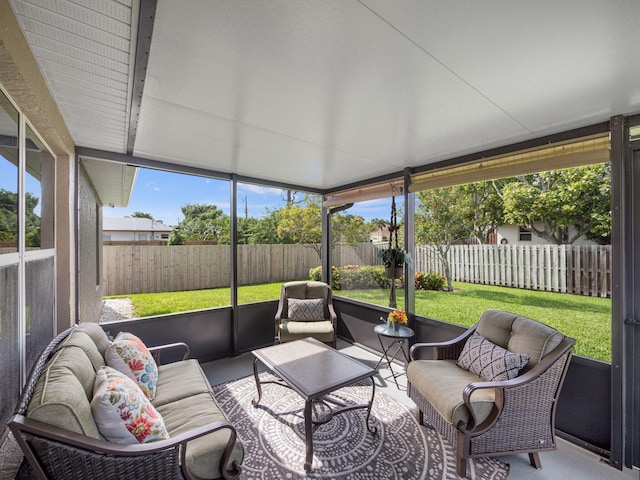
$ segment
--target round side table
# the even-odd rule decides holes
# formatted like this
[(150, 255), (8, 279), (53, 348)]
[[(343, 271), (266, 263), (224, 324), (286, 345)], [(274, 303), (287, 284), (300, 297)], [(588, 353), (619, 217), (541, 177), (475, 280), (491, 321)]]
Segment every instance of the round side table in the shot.
[[(404, 372), (395, 373), (392, 367), (392, 363), (401, 351), (404, 356), (405, 360), (408, 364), (409, 358), (403, 346), (416, 334), (411, 328), (401, 325), (397, 330), (385, 324), (379, 324), (374, 327), (374, 331), (377, 335), (382, 349), (382, 355), (375, 368), (378, 369), (381, 363), (385, 362), (390, 371), (398, 389), (400, 389), (397, 378), (405, 374)], [(385, 337), (393, 340), (385, 347), (382, 338)], [(397, 347), (390, 357), (389, 353), (394, 345)]]

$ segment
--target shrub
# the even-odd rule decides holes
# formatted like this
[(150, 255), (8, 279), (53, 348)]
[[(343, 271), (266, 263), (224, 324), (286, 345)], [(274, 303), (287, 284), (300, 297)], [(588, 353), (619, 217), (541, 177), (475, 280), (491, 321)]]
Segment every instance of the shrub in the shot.
[[(386, 277), (385, 269), (381, 266), (364, 266), (349, 265), (341, 267), (332, 267), (332, 290), (354, 290), (359, 289), (390, 288), (390, 279)], [(322, 277), (322, 272), (321, 267), (310, 268), (309, 275), (310, 280), (321, 281)]]
[[(336, 267), (332, 265), (332, 271), (331, 286), (333, 290), (341, 290), (341, 274), (340, 270)], [(309, 279), (313, 281), (322, 281), (322, 267), (318, 266), (309, 270)]]
[(323, 267), (319, 266), (314, 268), (310, 268), (309, 273), (309, 279), (312, 281), (321, 281), (322, 279), (322, 268)]
[(383, 288), (388, 281), (384, 272), (384, 267), (368, 266), (353, 268), (348, 268), (341, 271), (342, 289), (345, 290), (371, 289), (376, 288)]
[(441, 290), (444, 286), (446, 282), (446, 277), (438, 273), (431, 271), (425, 273), (423, 272), (415, 272), (415, 290)]

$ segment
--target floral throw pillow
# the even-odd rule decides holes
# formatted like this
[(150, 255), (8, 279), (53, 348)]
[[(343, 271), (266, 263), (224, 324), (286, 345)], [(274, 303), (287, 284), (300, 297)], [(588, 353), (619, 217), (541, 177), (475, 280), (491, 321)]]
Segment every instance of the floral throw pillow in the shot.
[(463, 368), (487, 381), (500, 381), (509, 380), (517, 377), (523, 367), (525, 367), (529, 360), (529, 355), (511, 352), (499, 346), (494, 344), (475, 332), (467, 341), (458, 359), (458, 365)]
[(304, 299), (288, 298), (288, 319), (294, 321), (320, 321), (324, 320), (324, 301), (322, 298), (314, 299)]
[(110, 367), (106, 366), (97, 371), (94, 383), (93, 397), (91, 403), (92, 412), (99, 431), (108, 441), (123, 444), (145, 443), (167, 439), (169, 435), (162, 417), (156, 410), (135, 382), (125, 375)]
[(157, 364), (145, 344), (136, 336), (127, 332), (120, 332), (108, 348), (105, 354), (105, 358), (107, 365), (119, 371), (135, 381), (149, 400), (153, 400), (155, 395), (158, 372)]

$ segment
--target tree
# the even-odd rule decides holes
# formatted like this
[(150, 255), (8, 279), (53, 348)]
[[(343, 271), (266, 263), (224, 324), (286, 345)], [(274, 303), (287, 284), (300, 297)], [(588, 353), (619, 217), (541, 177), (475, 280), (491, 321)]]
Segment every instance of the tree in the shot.
[(369, 241), (369, 237), (371, 232), (371, 225), (363, 220), (365, 219), (361, 216), (350, 214), (341, 214), (339, 213), (332, 216), (332, 243), (360, 243)]
[(169, 243), (173, 245), (180, 244), (190, 240), (203, 241), (208, 243), (219, 244), (229, 243), (230, 239), (229, 233), (230, 225), (230, 221), (229, 216), (224, 213), (214, 205), (204, 204), (190, 204), (180, 207), (185, 218), (173, 229)]
[(504, 223), (503, 199), (500, 194), (501, 187), (510, 181), (508, 178), (503, 180), (476, 182), (474, 183), (450, 187), (454, 190), (459, 190), (460, 197), (468, 196), (469, 198), (463, 201), (464, 221), (469, 223), (471, 230), (471, 236), (476, 238), (480, 243), (484, 244), (489, 243), (489, 235), (494, 232), (499, 225)]
[(255, 229), (260, 221), (255, 218), (250, 217), (246, 218), (238, 218), (237, 229), (237, 244), (248, 244), (252, 243), (253, 238)]
[[(4, 189), (0, 189), (0, 241), (7, 242), (17, 242), (18, 236), (18, 197), (16, 193)], [(25, 242), (27, 247), (39, 247), (41, 244), (41, 218), (34, 212), (39, 203), (39, 198), (29, 192), (25, 192)]]
[[(504, 218), (506, 222), (521, 225), (529, 229), (538, 236), (556, 244), (572, 244), (583, 235), (593, 238), (600, 243), (606, 243), (610, 240), (611, 226), (610, 199), (610, 163), (598, 164), (544, 172), (518, 177), (519, 181), (509, 183), (501, 190), (504, 201)], [(570, 227), (575, 227), (573, 232)]]
[(129, 216), (131, 218), (146, 218), (152, 220), (152, 221), (155, 220), (152, 215), (151, 213), (136, 211)]
[(321, 259), (321, 250), (319, 245), (322, 240), (322, 222), (320, 202), (319, 197), (309, 195), (305, 195), (303, 202), (305, 205), (304, 209), (300, 204), (291, 204), (281, 209), (281, 219), (277, 227), (277, 234), (283, 239), (283, 243), (290, 243), (307, 244), (311, 245)]
[(453, 187), (435, 189), (419, 192), (417, 196), (419, 201), (416, 214), (416, 239), (426, 245), (433, 245), (443, 265), (444, 273), (447, 278), (448, 291), (453, 291), (448, 254), (451, 246), (456, 242), (470, 238), (474, 232), (473, 224), (463, 221), (473, 203), (470, 196), (461, 188)]
[(256, 244), (275, 244), (284, 243), (282, 238), (278, 234), (278, 226), (282, 218), (282, 209), (278, 209), (270, 210), (266, 208), (267, 214), (259, 220), (253, 228), (249, 243)]
[(9, 242), (17, 242), (18, 228), (18, 219), (17, 215), (18, 211), (18, 197), (16, 193), (4, 189), (0, 189), (0, 241)]

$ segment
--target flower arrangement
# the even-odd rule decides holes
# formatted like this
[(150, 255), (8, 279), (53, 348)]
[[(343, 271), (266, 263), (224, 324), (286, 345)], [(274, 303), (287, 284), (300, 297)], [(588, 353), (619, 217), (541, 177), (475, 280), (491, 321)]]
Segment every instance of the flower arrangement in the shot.
[(406, 324), (408, 320), (405, 311), (397, 309), (389, 313), (388, 318), (390, 322), (400, 324)]

